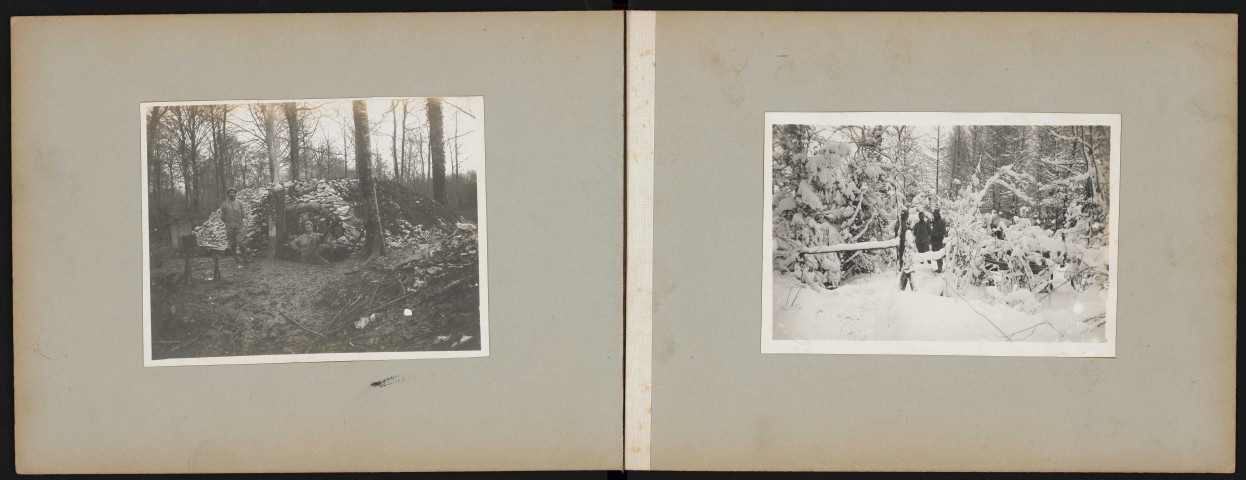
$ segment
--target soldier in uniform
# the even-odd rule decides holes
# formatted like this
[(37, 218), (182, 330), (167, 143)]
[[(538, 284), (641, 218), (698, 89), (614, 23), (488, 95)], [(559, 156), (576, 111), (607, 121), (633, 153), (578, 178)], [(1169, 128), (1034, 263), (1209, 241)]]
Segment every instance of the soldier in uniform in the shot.
[(242, 268), (246, 262), (242, 244), (243, 240), (244, 212), (242, 202), (236, 199), (237, 190), (230, 187), (227, 191), (228, 199), (221, 204), (221, 219), (224, 224), (230, 253), (234, 255), (238, 268)]

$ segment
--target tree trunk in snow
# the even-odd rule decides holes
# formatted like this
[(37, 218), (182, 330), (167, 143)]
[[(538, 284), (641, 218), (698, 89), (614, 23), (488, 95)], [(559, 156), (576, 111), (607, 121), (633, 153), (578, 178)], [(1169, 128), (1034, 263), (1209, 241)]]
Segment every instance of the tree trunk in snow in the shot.
[(935, 164), (936, 168), (935, 189), (935, 197), (939, 198), (940, 178), (940, 170), (941, 136), (941, 127), (936, 126), (936, 160)]

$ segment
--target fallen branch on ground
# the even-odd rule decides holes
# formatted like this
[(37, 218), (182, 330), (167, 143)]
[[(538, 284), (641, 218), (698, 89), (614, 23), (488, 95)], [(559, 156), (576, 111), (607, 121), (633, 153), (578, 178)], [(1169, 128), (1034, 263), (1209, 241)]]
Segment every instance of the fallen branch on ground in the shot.
[[(375, 297), (378, 286), (374, 286), (372, 293), (365, 297), (362, 293), (355, 302), (341, 313), (338, 317), (331, 321), (329, 326), (325, 330), (327, 334), (332, 334), (342, 330), (353, 323), (349, 319), (359, 313), (359, 308), (371, 303)], [(341, 319), (347, 319), (348, 321), (342, 323)]]
[(1066, 339), (1065, 335), (1057, 329), (1048, 321), (1043, 321), (1032, 326), (1019, 330), (1008, 336), (1009, 341), (1014, 341), (1012, 337), (1028, 330), (1030, 330), (1030, 334), (1020, 339), (1021, 340), (1025, 340), (1034, 334), (1038, 326), (1046, 325), (1053, 329), (1062, 340)]
[(898, 237), (887, 240), (855, 243), (847, 243), (825, 246), (810, 247), (797, 244), (789, 240), (785, 240), (786, 243), (796, 245), (800, 248), (788, 249), (780, 248), (776, 256), (785, 257), (778, 261), (777, 269), (785, 269), (799, 258), (802, 254), (816, 254), (867, 250), (893, 248), (898, 247)]
[[(373, 309), (367, 310), (366, 313), (371, 313), (382, 310), (410, 297), (427, 292), (424, 290), (421, 290), (409, 293), (401, 296), (393, 300)], [(468, 276), (465, 276), (446, 285), (433, 292), (428, 293), (428, 295), (436, 295), (444, 292), (462, 283), (472, 277)]]
[[(426, 290), (417, 290), (417, 291), (406, 294), (392, 300), (378, 307), (366, 311), (365, 313), (373, 313), (384, 309), (410, 297), (426, 292)], [(460, 278), (432, 292), (427, 292), (427, 295), (431, 296), (440, 294), (453, 288), (473, 277), (469, 275)]]
[(278, 315), (288, 321), (294, 324), (300, 328), (308, 332), (323, 338), (325, 337), (323, 334), (316, 332), (308, 328), (279, 311), (278, 310)]
[(941, 274), (937, 276), (944, 282), (946, 287), (955, 293), (969, 308), (987, 321), (991, 326), (995, 328), (1004, 339), (1010, 342), (1014, 340), (1007, 334), (987, 316), (979, 311), (953, 287), (947, 281)]

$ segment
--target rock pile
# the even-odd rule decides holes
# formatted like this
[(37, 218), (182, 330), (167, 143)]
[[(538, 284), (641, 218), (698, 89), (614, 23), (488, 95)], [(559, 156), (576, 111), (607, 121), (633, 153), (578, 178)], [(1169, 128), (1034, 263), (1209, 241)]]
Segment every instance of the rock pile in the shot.
[[(235, 197), (241, 202), (244, 214), (243, 226), (244, 238), (244, 246), (249, 252), (258, 251), (267, 237), (268, 210), (267, 205), (270, 190), (266, 187), (240, 189)], [(229, 245), (219, 208), (212, 212), (206, 221), (192, 230), (198, 245), (218, 249), (225, 249)]]
[[(306, 232), (308, 224), (318, 233), (327, 233), (328, 247), (356, 253), (363, 245), (362, 200), (357, 179), (315, 180), (284, 183), (287, 231), (290, 238)], [(378, 182), (377, 193), (387, 243), (392, 247), (428, 243), (455, 231), (456, 224), (464, 221), (450, 210), (431, 200), (414, 193), (410, 188), (391, 182)], [(238, 190), (237, 197), (244, 205), (244, 248), (250, 253), (265, 251), (269, 235), (269, 218), (272, 207), (271, 197), (275, 186), (261, 186)], [(200, 245), (224, 249), (228, 244), (219, 208), (201, 225), (193, 230)]]

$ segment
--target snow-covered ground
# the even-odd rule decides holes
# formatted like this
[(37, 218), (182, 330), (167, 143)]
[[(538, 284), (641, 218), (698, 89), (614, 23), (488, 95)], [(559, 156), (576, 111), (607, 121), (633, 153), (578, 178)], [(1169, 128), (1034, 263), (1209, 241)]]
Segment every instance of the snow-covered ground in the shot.
[(1066, 285), (1046, 297), (1021, 291), (1004, 294), (993, 287), (969, 286), (963, 294), (957, 294), (930, 265), (920, 264), (913, 276), (917, 291), (899, 291), (899, 272), (891, 271), (856, 277), (834, 290), (823, 290), (803, 284), (792, 275), (773, 272), (774, 340), (791, 340), (971, 341), (978, 340), (1004, 341), (1007, 334), (1014, 341), (1045, 342), (1106, 342), (1104, 320), (1106, 292), (1096, 286), (1079, 293)]

